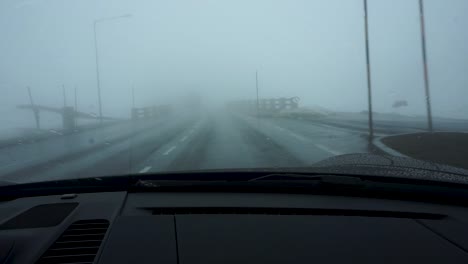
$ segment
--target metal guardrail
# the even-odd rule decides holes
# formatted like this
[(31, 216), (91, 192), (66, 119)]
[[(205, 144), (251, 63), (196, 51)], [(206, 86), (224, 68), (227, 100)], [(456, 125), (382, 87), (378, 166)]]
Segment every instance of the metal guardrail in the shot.
[[(77, 125), (76, 123), (77, 119), (100, 120), (98, 116), (88, 113), (80, 112), (75, 111), (75, 107), (51, 107), (39, 105), (17, 105), (18, 109), (29, 110), (33, 112), (36, 122), (36, 128), (40, 130), (40, 114), (41, 112), (57, 114), (61, 116), (62, 118), (63, 129), (66, 131), (71, 131), (75, 130)], [(107, 117), (102, 117), (102, 120), (108, 121), (112, 121), (123, 120), (117, 118)]]
[(172, 108), (168, 105), (164, 105), (162, 106), (145, 107), (139, 108), (132, 108), (131, 113), (131, 115), (133, 120), (144, 119), (157, 118), (161, 116), (169, 114)]
[(228, 105), (229, 108), (244, 112), (248, 112), (253, 114), (257, 113), (261, 115), (265, 115), (274, 114), (278, 113), (284, 110), (290, 110), (297, 109), (299, 106), (300, 97), (292, 97), (290, 98), (279, 98), (263, 99), (259, 99), (257, 104), (257, 100), (243, 100), (231, 102)]

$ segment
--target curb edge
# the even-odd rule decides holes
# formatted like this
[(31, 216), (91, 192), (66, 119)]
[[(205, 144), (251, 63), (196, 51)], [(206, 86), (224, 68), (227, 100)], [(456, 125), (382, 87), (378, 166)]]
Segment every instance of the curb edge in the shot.
[(375, 138), (372, 140), (372, 144), (377, 148), (384, 152), (385, 153), (392, 156), (403, 157), (410, 157), (394, 149), (389, 147), (382, 142), (382, 139), (386, 137), (387, 136), (381, 136), (376, 138)]

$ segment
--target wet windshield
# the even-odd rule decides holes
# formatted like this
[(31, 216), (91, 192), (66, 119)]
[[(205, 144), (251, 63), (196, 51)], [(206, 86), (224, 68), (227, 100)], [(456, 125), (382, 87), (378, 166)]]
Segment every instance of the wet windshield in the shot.
[(0, 180), (18, 183), (82, 177), (107, 176), (161, 172), (268, 168), (300, 168), (313, 170), (314, 164), (325, 159), (347, 154), (364, 153), (414, 158), (462, 168), (468, 168), (468, 36), (468, 2), (464, 0), (352, 0), (322, 0), (152, 1), (121, 1), (3, 0), (0, 7)]

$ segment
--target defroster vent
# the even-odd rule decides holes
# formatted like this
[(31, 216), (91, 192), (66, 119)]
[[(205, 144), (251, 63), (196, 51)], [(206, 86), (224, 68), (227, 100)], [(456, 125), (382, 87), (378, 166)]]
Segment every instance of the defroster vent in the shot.
[(38, 261), (39, 264), (60, 264), (81, 263), (79, 264), (93, 263), (109, 226), (109, 221), (105, 220), (81, 220), (83, 221), (78, 221), (69, 226), (68, 228), (48, 250), (44, 254)]

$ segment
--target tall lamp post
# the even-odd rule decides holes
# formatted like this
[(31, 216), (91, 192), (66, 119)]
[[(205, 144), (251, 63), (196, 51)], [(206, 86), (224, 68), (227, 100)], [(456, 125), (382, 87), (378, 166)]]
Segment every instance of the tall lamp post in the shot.
[(100, 82), (99, 61), (98, 49), (97, 38), (97, 27), (98, 23), (106, 22), (107, 21), (119, 19), (124, 18), (128, 18), (132, 16), (133, 15), (127, 14), (123, 15), (104, 18), (94, 20), (94, 40), (95, 48), (96, 68), (97, 86), (98, 96), (99, 116), (100, 123), (102, 124), (103, 119), (102, 108), (101, 90), (100, 86)]
[(367, 0), (364, 0), (364, 17), (365, 39), (365, 44), (366, 60), (367, 80), (368, 102), (368, 116), (369, 136), (369, 140), (372, 140), (374, 136), (373, 112), (372, 101), (372, 87), (371, 70), (370, 61), (369, 38), (369, 34), (368, 11), (368, 5)]
[(431, 104), (429, 77), (427, 57), (426, 36), (425, 24), (424, 9), (423, 0), (419, 0), (420, 21), (421, 33), (422, 56), (423, 61), (424, 81), (426, 107), (428, 123), (428, 128), (429, 132), (433, 132), (433, 124)]
[(256, 71), (256, 110), (257, 120), (259, 117), (259, 95), (258, 78), (258, 71)]

